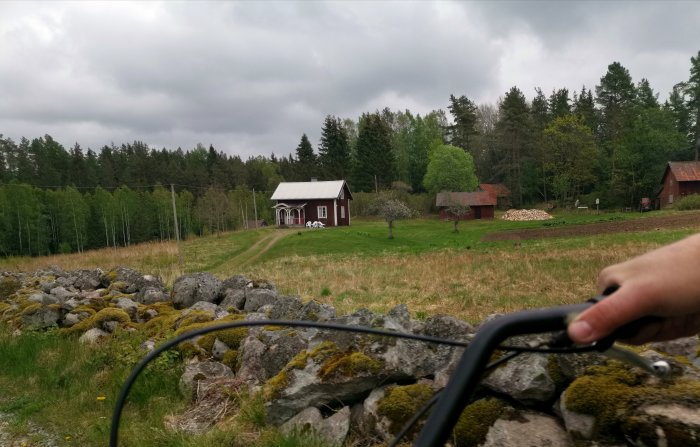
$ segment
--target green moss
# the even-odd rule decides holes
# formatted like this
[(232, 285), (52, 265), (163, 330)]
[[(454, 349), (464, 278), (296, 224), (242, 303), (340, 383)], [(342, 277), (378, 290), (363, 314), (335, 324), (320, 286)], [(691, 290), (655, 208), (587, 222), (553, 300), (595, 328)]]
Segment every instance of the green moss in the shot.
[(61, 330), (63, 333), (72, 334), (80, 332), (84, 332), (90, 329), (102, 325), (102, 323), (110, 321), (116, 321), (123, 325), (125, 325), (131, 322), (129, 315), (124, 310), (116, 308), (106, 308), (99, 311), (90, 317), (76, 324), (69, 328), (65, 328)]
[(375, 374), (381, 371), (382, 365), (380, 361), (360, 352), (346, 352), (336, 354), (322, 364), (317, 375), (323, 380), (328, 380), (338, 376), (349, 377), (364, 374)]
[(454, 443), (455, 447), (471, 447), (479, 445), (483, 443), (490, 428), (503, 414), (505, 408), (505, 404), (499, 400), (494, 398), (485, 398), (477, 401), (467, 406), (460, 416), (457, 423), (454, 428)]
[(557, 355), (550, 355), (547, 359), (547, 370), (548, 374), (554, 383), (557, 389), (561, 390), (569, 385), (570, 381), (562, 372), (558, 359)]
[(385, 397), (378, 402), (378, 414), (387, 418), (390, 422), (390, 429), (392, 433), (397, 433), (410, 418), (432, 397), (433, 393), (432, 389), (428, 385), (420, 384), (413, 384), (413, 385), (389, 387), (386, 391)]
[[(203, 335), (196, 342), (201, 348), (210, 353), (217, 338), (231, 349), (238, 349), (241, 342), (248, 336), (248, 328), (246, 327), (220, 330)], [(239, 315), (230, 315), (226, 317), (218, 320), (208, 320), (201, 322), (192, 322), (187, 325), (181, 324), (179, 328), (175, 331), (175, 336), (180, 335), (186, 332), (199, 329), (218, 325), (223, 323), (235, 321), (240, 321), (243, 317)], [(196, 321), (198, 317), (194, 317), (191, 321)]]
[(13, 277), (0, 277), (0, 299), (6, 299), (17, 292), (21, 287), (20, 281)]
[(222, 363), (228, 366), (234, 371), (237, 369), (238, 351), (239, 350), (233, 349), (229, 349), (224, 355), (222, 361)]
[(10, 308), (11, 308), (11, 304), (3, 302), (0, 302), (0, 315), (1, 315), (7, 310)]
[(41, 310), (42, 306), (40, 303), (35, 303), (27, 306), (23, 308), (21, 314), (24, 315), (30, 315), (36, 313), (40, 308)]
[(105, 274), (105, 276), (109, 281), (111, 283), (115, 281), (116, 279), (118, 274), (116, 270), (111, 270)]
[(280, 397), (282, 390), (288, 387), (289, 383), (289, 378), (287, 369), (285, 368), (276, 375), (268, 380), (265, 384), (263, 388), (263, 398), (267, 401), (275, 400)]
[(188, 330), (192, 326), (199, 323), (209, 322), (215, 319), (214, 312), (200, 311), (192, 311), (181, 317), (176, 323), (178, 327), (177, 335), (178, 335)]
[(98, 312), (97, 311), (91, 307), (83, 305), (77, 307), (70, 312), (75, 313), (86, 313), (90, 315), (90, 316), (94, 315)]
[(587, 375), (576, 379), (564, 393), (564, 402), (567, 408), (573, 411), (594, 416), (596, 421), (593, 433), (597, 436), (610, 438), (620, 435), (620, 425), (626, 423), (634, 425), (634, 418), (630, 418), (630, 414), (636, 409), (650, 404), (678, 403), (696, 407), (700, 404), (700, 383), (694, 380), (681, 379), (653, 384), (642, 384), (643, 374), (616, 362), (612, 362), (607, 366), (590, 368)]

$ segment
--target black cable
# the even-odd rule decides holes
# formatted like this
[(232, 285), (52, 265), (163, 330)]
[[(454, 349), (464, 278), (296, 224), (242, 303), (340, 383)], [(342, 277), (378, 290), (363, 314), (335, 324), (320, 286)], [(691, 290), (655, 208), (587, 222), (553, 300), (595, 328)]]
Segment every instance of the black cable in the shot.
[(348, 326), (337, 324), (312, 322), (308, 321), (266, 320), (259, 321), (240, 321), (224, 323), (190, 331), (165, 342), (145, 356), (134, 368), (122, 387), (113, 412), (109, 446), (117, 447), (119, 426), (122, 412), (128, 395), (132, 387), (139, 375), (147, 365), (165, 351), (189, 339), (215, 331), (243, 327), (268, 326), (303, 327), (322, 329), (336, 330), (406, 339), (459, 347), (467, 347), (467, 343), (435, 337), (389, 331), (357, 326)]

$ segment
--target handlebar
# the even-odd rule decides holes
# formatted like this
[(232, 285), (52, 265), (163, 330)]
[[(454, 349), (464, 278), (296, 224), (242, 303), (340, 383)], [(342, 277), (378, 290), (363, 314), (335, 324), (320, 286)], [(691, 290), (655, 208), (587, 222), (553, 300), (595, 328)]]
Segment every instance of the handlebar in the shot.
[(534, 310), (505, 315), (484, 324), (480, 329), (463, 354), (457, 367), (425, 425), (415, 444), (416, 447), (431, 447), (444, 445), (459, 417), (462, 409), (481, 379), (481, 374), (485, 369), (491, 354), (501, 342), (512, 336), (537, 333), (561, 331), (565, 329), (571, 318), (591, 306), (592, 302)]
[[(584, 303), (525, 311), (505, 315), (484, 324), (464, 352), (441, 397), (425, 424), (413, 447), (426, 447), (441, 446), (445, 444), (464, 407), (480, 381), (492, 353), (506, 338), (521, 335), (565, 331), (568, 325), (577, 315), (617, 289), (609, 288), (602, 294)], [(612, 346), (616, 339), (629, 337), (635, 334), (641, 326), (654, 322), (658, 317), (645, 317), (620, 328), (607, 337), (590, 346), (596, 350), (609, 356), (643, 368), (649, 372), (661, 376), (667, 375), (670, 368), (667, 362), (663, 361), (652, 363), (630, 351)], [(563, 332), (556, 342), (565, 345), (573, 344), (567, 335)]]

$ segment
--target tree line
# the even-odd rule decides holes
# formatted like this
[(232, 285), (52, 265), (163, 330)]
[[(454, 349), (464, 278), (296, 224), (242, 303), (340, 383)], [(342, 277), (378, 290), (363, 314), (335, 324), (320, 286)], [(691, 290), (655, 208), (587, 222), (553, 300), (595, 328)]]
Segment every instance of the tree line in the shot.
[(450, 95), (446, 110), (435, 110), (424, 115), (387, 109), (364, 113), (356, 120), (329, 115), (323, 121), (317, 149), (304, 133), (295, 149), (286, 156), (240, 158), (200, 144), (189, 150), (155, 149), (140, 141), (85, 150), (77, 143), (67, 150), (49, 135), (32, 139), (22, 138), (17, 142), (0, 135), (0, 227), (3, 231), (0, 254), (40, 254), (171, 238), (174, 224), (166, 211), (170, 184), (176, 184), (176, 202), (182, 235), (241, 229), (253, 216), (253, 192), (260, 203), (258, 209), (260, 218), (271, 219), (269, 196), (280, 181), (296, 181), (346, 179), (353, 191), (367, 192), (396, 187), (422, 193), (430, 189), (431, 179), (426, 177), (431, 156), (444, 144), (460, 148), (470, 156), (479, 182), (506, 184), (511, 189), (513, 206), (520, 207), (543, 202), (571, 205), (575, 200), (590, 204), (598, 197), (604, 207), (634, 206), (641, 197), (654, 197), (667, 161), (697, 160), (700, 140), (700, 52), (691, 59), (689, 79), (676, 84), (662, 104), (646, 78), (635, 83), (627, 69), (618, 62), (611, 63), (596, 86), (572, 91), (562, 87), (547, 94), (538, 88), (529, 100), (516, 85), (494, 104), (477, 104), (465, 95)]

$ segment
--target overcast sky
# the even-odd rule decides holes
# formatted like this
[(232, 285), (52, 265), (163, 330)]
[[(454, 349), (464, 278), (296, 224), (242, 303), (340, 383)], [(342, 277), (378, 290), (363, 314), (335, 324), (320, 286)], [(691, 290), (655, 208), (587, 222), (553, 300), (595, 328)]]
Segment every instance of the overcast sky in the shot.
[(674, 84), (689, 77), (690, 58), (700, 51), (700, 1), (660, 1), (550, 1), (416, 2), (339, 1), (335, 2), (210, 2), (0, 2), (0, 133), (17, 140), (50, 134), (67, 148), (78, 141), (84, 149), (141, 140), (156, 148), (191, 149), (198, 143), (246, 158), (251, 155), (293, 154), (303, 132), (308, 135), (316, 149), (323, 119), (328, 114), (355, 119), (362, 113), (386, 107), (424, 114), (436, 109), (446, 109), (449, 95), (465, 95), (479, 104), (496, 102), (511, 86), (518, 86), (528, 99), (533, 99), (537, 85), (548, 95), (554, 88), (595, 88), (611, 62), (618, 61), (629, 70), (635, 82), (645, 77), (663, 101)]

